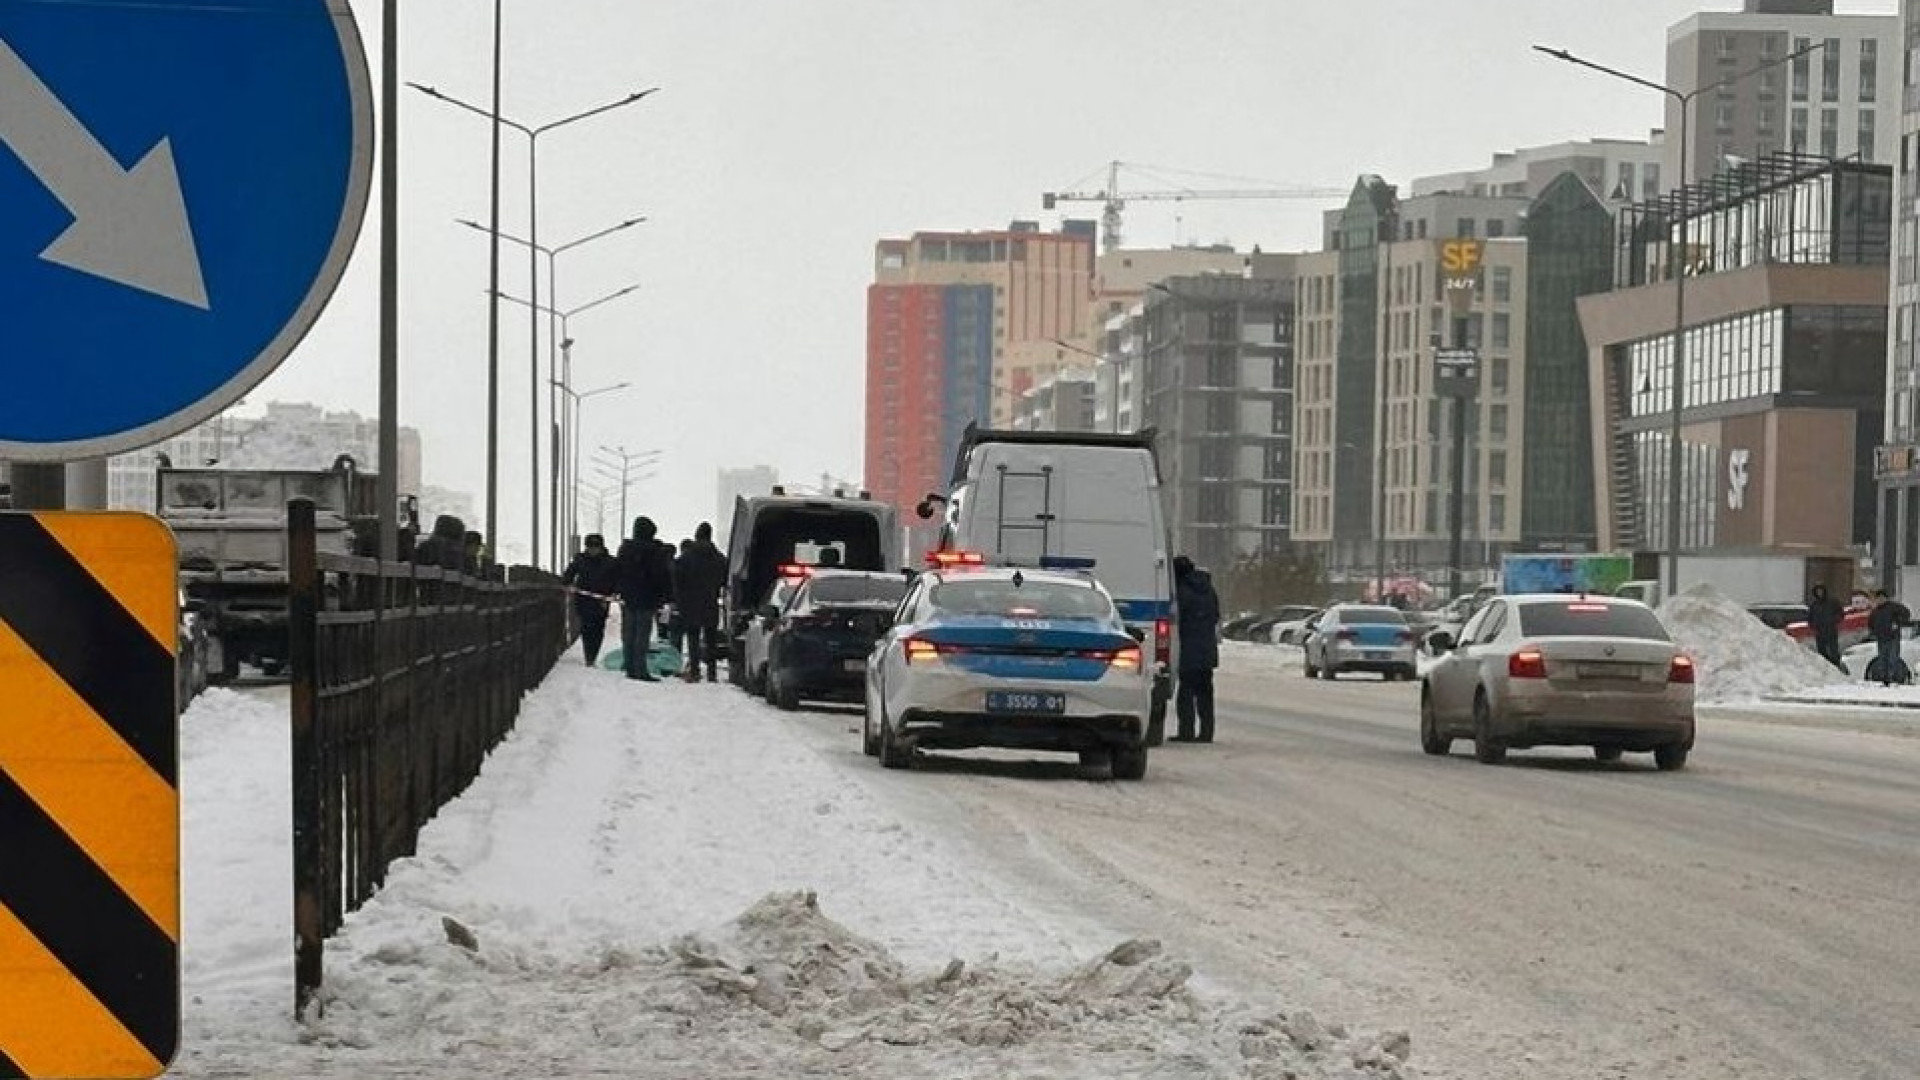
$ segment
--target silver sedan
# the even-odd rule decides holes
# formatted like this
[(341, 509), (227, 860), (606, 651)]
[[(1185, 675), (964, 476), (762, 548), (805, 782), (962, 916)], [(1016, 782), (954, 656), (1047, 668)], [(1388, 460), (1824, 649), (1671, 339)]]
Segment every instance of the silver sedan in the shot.
[(1445, 654), (1423, 677), (1421, 696), (1421, 743), (1427, 754), (1445, 755), (1456, 737), (1473, 739), (1477, 760), (1491, 764), (1503, 760), (1508, 749), (1550, 745), (1590, 745), (1601, 761), (1617, 760), (1625, 751), (1652, 751), (1660, 770), (1682, 769), (1694, 742), (1694, 667), (1647, 606), (1625, 599), (1554, 594), (1504, 596), (1491, 599), (1462, 629), (1459, 642), (1441, 641)]

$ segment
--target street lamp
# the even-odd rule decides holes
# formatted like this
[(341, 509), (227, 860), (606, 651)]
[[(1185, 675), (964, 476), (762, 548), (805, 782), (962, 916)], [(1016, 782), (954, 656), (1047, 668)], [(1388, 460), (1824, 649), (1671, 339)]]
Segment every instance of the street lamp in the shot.
[(621, 493), (620, 508), (620, 522), (627, 523), (627, 492), (631, 485), (651, 477), (653, 473), (649, 472), (637, 477), (632, 474), (636, 466), (650, 466), (658, 462), (664, 451), (657, 449), (629, 453), (624, 446), (612, 447), (602, 445), (598, 452), (608, 455), (611, 460), (596, 457), (595, 464), (603, 470), (603, 475), (619, 484)]
[[(553, 321), (557, 319), (561, 360), (558, 371), (553, 373), (557, 378), (549, 380), (571, 387), (571, 348), (574, 342), (570, 332), (570, 320), (574, 317), (638, 291), (641, 285), (634, 283), (599, 297), (587, 303), (568, 309), (562, 310), (508, 294), (502, 294), (501, 299), (534, 312), (547, 314)], [(573, 423), (563, 424), (563, 430), (577, 440), (577, 433), (572, 433)], [(568, 489), (573, 478), (564, 479), (562, 489)], [(569, 506), (569, 513), (577, 513), (577, 507)]]
[(565, 433), (562, 437), (562, 446), (570, 460), (568, 472), (568, 493), (565, 499), (556, 501), (556, 506), (564, 500), (572, 516), (568, 522), (568, 551), (576, 550), (577, 545), (572, 542), (579, 532), (578, 511), (576, 497), (580, 462), (579, 455), (578, 427), (583, 426), (582, 407), (587, 400), (596, 396), (629, 388), (630, 383), (623, 382), (583, 392), (576, 392), (558, 380), (553, 380), (552, 386), (570, 400), (572, 407), (573, 426), (571, 443)]
[[(538, 298), (538, 146), (542, 135), (637, 102), (658, 91), (657, 87), (631, 93), (625, 97), (541, 125), (527, 125), (502, 115), (499, 110), (497, 17), (496, 13), (495, 107), (490, 111), (448, 95), (431, 86), (411, 82), (407, 85), (437, 100), (483, 117), (494, 124), (495, 154), (494, 212), (491, 230), (496, 269), (491, 287), (496, 292), (499, 287), (497, 270), (499, 234), (498, 202), (498, 133), (502, 126), (518, 131), (528, 139), (529, 194), (529, 261), (530, 287)], [(538, 402), (538, 319), (530, 323), (530, 452), (532, 461), (530, 482), (532, 515), (530, 523), (531, 564), (540, 564), (540, 510), (538, 468), (540, 433)], [(497, 409), (497, 362), (490, 374), (493, 401)], [(488, 510), (490, 521), (494, 512), (490, 493)]]
[(1668, 230), (1669, 275), (1674, 284), (1671, 409), (1668, 455), (1667, 528), (1667, 597), (1678, 594), (1681, 527), (1682, 422), (1684, 409), (1686, 240), (1690, 225), (1688, 180), (1690, 107), (1697, 97), (1743, 80), (1753, 75), (1802, 58), (1825, 46), (1824, 40), (1687, 92), (1579, 57), (1566, 50), (1536, 45), (1532, 48), (1544, 55), (1664, 94), (1678, 105), (1680, 162), (1678, 182), (1679, 209), (1675, 226)]
[[(500, 240), (526, 247), (548, 258), (548, 304), (558, 307), (557, 259), (559, 255), (647, 221), (646, 217), (636, 217), (554, 247), (549, 247), (506, 233), (497, 234)], [(552, 503), (552, 542), (557, 569), (563, 561), (562, 548), (564, 539), (561, 529), (563, 515), (562, 502), (572, 508), (572, 487), (562, 473), (562, 455), (554, 454), (550, 469), (550, 488), (555, 494)], [(556, 313), (549, 313), (549, 374), (554, 377), (560, 371), (559, 356), (563, 335), (558, 326)], [(457, 223), (485, 234), (493, 235), (486, 226), (468, 219), (456, 219)], [(562, 444), (568, 440), (566, 417), (560, 419)], [(559, 414), (556, 399), (550, 393), (549, 414)], [(539, 300), (538, 291), (535, 287), (533, 299)]]

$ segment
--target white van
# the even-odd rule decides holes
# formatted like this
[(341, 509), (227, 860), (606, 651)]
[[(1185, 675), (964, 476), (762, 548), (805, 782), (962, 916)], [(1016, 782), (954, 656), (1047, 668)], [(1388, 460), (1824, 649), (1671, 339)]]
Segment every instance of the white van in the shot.
[(929, 564), (944, 565), (973, 561), (1001, 565), (1087, 567), (1113, 596), (1123, 619), (1139, 636), (1157, 665), (1148, 745), (1162, 741), (1166, 708), (1177, 660), (1170, 534), (1164, 518), (1152, 431), (1121, 435), (1091, 433), (986, 430), (969, 427), (960, 444), (949, 492), (931, 495), (918, 510), (927, 519), (944, 509), (944, 523), (937, 546), (927, 557)]

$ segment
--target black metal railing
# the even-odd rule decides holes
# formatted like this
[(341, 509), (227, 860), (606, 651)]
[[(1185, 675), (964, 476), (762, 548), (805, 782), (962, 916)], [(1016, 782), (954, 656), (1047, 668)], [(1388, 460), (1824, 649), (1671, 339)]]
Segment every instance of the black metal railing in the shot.
[(290, 642), (292, 657), (292, 805), (296, 956), (296, 1013), (301, 1015), (322, 983), (324, 941), (381, 886), (393, 861), (413, 854), (421, 828), (477, 776), (486, 755), (512, 728), (523, 697), (552, 669), (571, 634), (565, 593), (552, 574), (516, 567), (504, 582), (475, 579), (451, 570), (318, 553), (312, 504), (303, 500), (289, 505)]

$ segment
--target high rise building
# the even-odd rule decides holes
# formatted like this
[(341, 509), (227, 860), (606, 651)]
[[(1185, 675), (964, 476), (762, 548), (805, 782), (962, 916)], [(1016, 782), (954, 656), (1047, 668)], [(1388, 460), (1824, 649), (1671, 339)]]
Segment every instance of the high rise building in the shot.
[(1833, 158), (1855, 156), (1868, 162), (1891, 163), (1896, 155), (1902, 72), (1906, 58), (1898, 16), (1834, 15), (1832, 0), (1747, 0), (1741, 12), (1695, 14), (1669, 28), (1666, 85), (1687, 95), (1810, 47), (1821, 46), (1805, 57), (1733, 81), (1694, 98), (1686, 146), (1679, 145), (1680, 103), (1668, 100), (1665, 129), (1677, 137), (1668, 140), (1663, 183), (1668, 190), (1679, 185), (1680, 159), (1685, 154), (1689, 179), (1702, 179), (1717, 173), (1728, 158), (1757, 159), (1783, 151)]
[(1144, 388), (1140, 426), (1156, 431), (1165, 507), (1177, 548), (1201, 564), (1224, 570), (1237, 561), (1280, 550), (1291, 538), (1293, 504), (1294, 348), (1293, 258), (1269, 255), (1260, 267), (1265, 276), (1211, 275), (1173, 277), (1148, 290), (1143, 311), (1144, 345), (1136, 375)]
[(1605, 201), (1624, 203), (1654, 198), (1661, 193), (1662, 163), (1666, 153), (1664, 132), (1655, 130), (1647, 140), (1597, 139), (1525, 148), (1496, 154), (1488, 168), (1416, 178), (1410, 187), (1413, 195), (1453, 194), (1534, 198), (1542, 194), (1549, 183), (1570, 171)]
[[(1899, 141), (1894, 183), (1894, 248), (1890, 279), (1890, 322), (1886, 396), (1888, 410), (1876, 465), (1879, 509), (1874, 556), (1884, 585), (1912, 604), (1920, 595), (1920, 347), (1915, 344), (1920, 335), (1920, 68), (1910, 63), (1905, 66)], [(1909, 50), (1920, 49), (1920, 0), (1902, 0), (1902, 40)]]
[(1092, 221), (1067, 221), (1058, 232), (1043, 232), (1033, 222), (1014, 222), (1008, 230), (992, 232), (923, 232), (905, 240), (882, 240), (876, 246), (875, 279), (868, 292), (865, 478), (876, 498), (910, 508), (930, 491), (943, 490), (962, 431), (971, 422), (1008, 426), (1022, 394), (1067, 364), (1056, 341), (1091, 342), (1090, 303), (1096, 229)]

